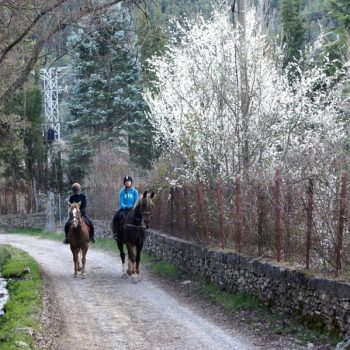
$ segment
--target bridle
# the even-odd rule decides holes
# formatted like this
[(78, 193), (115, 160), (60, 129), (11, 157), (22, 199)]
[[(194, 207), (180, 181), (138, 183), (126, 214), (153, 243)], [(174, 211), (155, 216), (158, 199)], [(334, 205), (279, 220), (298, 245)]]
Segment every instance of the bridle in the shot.
[[(71, 213), (70, 214), (72, 215), (71, 220), (71, 222), (74, 227), (78, 227), (81, 222), (82, 218), (81, 217), (80, 211), (77, 210), (77, 208), (73, 208), (73, 210), (69, 212)], [(79, 215), (76, 214), (79, 213)]]
[(148, 229), (148, 225), (144, 225), (143, 222), (143, 217), (144, 215), (148, 215), (150, 216), (152, 212), (150, 211), (140, 211), (140, 217), (134, 219), (137, 224), (125, 224), (125, 226), (132, 227), (136, 227), (140, 229)]

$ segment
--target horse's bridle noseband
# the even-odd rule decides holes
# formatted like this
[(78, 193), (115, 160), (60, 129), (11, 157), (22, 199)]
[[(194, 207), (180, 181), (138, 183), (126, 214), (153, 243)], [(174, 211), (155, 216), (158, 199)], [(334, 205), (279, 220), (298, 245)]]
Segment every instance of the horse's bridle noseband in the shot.
[[(71, 212), (72, 216), (71, 221), (74, 226), (75, 221), (74, 223), (75, 218), (77, 221), (77, 227), (80, 223), (81, 225), (81, 219), (82, 221), (81, 213), (78, 217), (78, 215), (74, 215), (73, 211)], [(80, 214), (80, 211), (79, 212)]]
[(139, 223), (139, 224), (126, 224), (124, 225), (130, 227), (134, 227), (148, 229), (148, 226), (146, 225), (142, 225), (142, 221), (143, 217), (144, 214), (149, 215), (151, 215), (151, 211), (145, 211), (143, 212), (142, 213), (142, 214), (140, 218), (135, 218), (135, 221)]

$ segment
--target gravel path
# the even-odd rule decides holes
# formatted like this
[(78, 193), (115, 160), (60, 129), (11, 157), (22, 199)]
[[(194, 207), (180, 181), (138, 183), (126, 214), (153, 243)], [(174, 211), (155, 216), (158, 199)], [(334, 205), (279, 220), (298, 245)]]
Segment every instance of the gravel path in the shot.
[(43, 272), (45, 284), (45, 310), (42, 321), (44, 328), (41, 344), (47, 348), (56, 350), (115, 349), (144, 349), (186, 349), (254, 350), (260, 348), (254, 339), (243, 335), (231, 327), (225, 327), (208, 318), (194, 305), (182, 303), (180, 298), (170, 294), (151, 278), (146, 271), (141, 270), (142, 280), (136, 284), (129, 279), (121, 278), (121, 263), (118, 255), (93, 248), (89, 249), (87, 257), (87, 279), (73, 278), (73, 268), (72, 255), (68, 246), (58, 242), (28, 236), (0, 234), (0, 244), (10, 244), (26, 251), (37, 260)]

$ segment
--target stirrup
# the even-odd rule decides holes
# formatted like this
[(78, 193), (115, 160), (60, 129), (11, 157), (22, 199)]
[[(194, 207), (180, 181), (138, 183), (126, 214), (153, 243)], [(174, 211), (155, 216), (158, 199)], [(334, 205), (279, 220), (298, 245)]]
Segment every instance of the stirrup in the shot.
[(69, 242), (67, 238), (62, 242), (65, 244), (69, 244)]
[(93, 243), (97, 242), (96, 241), (95, 237), (93, 236), (89, 238), (89, 241)]

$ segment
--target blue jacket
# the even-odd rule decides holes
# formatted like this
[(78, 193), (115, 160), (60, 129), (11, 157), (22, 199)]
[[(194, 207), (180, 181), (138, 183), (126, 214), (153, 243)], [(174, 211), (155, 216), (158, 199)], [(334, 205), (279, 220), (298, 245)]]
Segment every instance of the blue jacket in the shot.
[(119, 196), (119, 200), (121, 210), (122, 209), (129, 208), (133, 208), (135, 204), (138, 199), (139, 195), (138, 196), (138, 191), (133, 187), (126, 189), (125, 187), (120, 191)]

